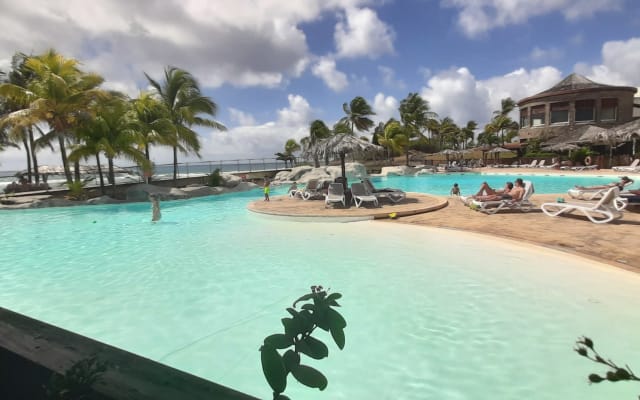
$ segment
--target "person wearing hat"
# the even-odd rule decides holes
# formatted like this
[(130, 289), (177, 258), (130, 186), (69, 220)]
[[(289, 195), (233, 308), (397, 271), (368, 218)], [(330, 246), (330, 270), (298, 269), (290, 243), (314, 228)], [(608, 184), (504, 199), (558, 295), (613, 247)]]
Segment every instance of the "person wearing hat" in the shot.
[(576, 185), (575, 188), (582, 190), (591, 190), (606, 189), (618, 186), (622, 191), (625, 186), (632, 184), (635, 181), (626, 176), (622, 176), (619, 181), (612, 182), (604, 185), (586, 186), (582, 186)]

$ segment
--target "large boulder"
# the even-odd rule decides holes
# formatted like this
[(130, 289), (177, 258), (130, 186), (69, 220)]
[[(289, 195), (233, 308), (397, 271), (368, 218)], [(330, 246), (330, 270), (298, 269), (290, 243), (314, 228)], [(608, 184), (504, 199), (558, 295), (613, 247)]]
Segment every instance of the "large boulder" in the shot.
[(301, 178), (303, 176), (314, 169), (313, 167), (309, 166), (300, 166), (292, 168), (290, 171), (281, 171), (276, 174), (273, 180), (275, 181), (288, 182), (295, 181), (299, 181)]
[[(357, 180), (368, 177), (368, 174), (365, 166), (360, 163), (355, 162), (351, 163), (345, 163), (345, 170), (346, 176), (348, 180)], [(336, 178), (342, 176), (341, 166), (331, 166), (326, 168), (327, 172), (335, 179)]]
[(333, 180), (332, 175), (327, 172), (327, 167), (321, 167), (317, 168), (313, 168), (297, 179), (297, 182), (302, 183), (306, 183), (312, 179), (316, 179), (321, 181), (326, 180)]
[(397, 175), (400, 176), (413, 175), (416, 173), (416, 169), (412, 167), (408, 166), (388, 166), (386, 167), (382, 167), (380, 175), (381, 176)]
[(220, 174), (221, 177), (223, 182), (223, 186), (227, 188), (233, 188), (235, 187), (242, 182), (242, 178), (236, 175), (230, 174), (224, 172)]

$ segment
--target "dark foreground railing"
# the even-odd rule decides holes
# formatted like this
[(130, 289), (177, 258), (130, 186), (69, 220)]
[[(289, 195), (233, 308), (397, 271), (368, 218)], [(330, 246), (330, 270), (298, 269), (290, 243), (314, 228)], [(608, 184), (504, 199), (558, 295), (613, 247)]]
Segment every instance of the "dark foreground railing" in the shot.
[(25, 316), (0, 307), (0, 399), (45, 399), (45, 387), (53, 374), (63, 374), (76, 362), (94, 357), (100, 362), (106, 364), (107, 368), (93, 388), (91, 399), (141, 399), (158, 400), (191, 399), (196, 400), (203, 399), (256, 400), (256, 398), (134, 354), (37, 320)]

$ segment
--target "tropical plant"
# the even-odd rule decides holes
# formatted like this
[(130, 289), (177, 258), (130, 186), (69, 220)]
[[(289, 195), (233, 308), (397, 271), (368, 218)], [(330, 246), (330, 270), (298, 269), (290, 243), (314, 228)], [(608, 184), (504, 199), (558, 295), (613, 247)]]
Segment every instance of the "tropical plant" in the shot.
[[(323, 390), (327, 387), (328, 382), (326, 377), (319, 371), (307, 365), (301, 364), (301, 354), (318, 360), (328, 357), (328, 347), (322, 342), (311, 335), (318, 328), (331, 333), (332, 338), (341, 351), (345, 344), (345, 337), (344, 330), (347, 325), (346, 320), (332, 307), (339, 307), (337, 300), (342, 297), (340, 293), (328, 294), (328, 289), (324, 290), (322, 286), (311, 286), (311, 292), (297, 299), (287, 311), (292, 316), (281, 319), (284, 329), (284, 333), (278, 333), (266, 337), (263, 344), (260, 348), (263, 373), (273, 392), (273, 400), (285, 400), (289, 398), (283, 394), (286, 389), (288, 375), (291, 374), (297, 381), (306, 386)], [(305, 302), (298, 311), (295, 306), (301, 302)], [(282, 354), (277, 350), (286, 350)]]
[(477, 128), (477, 123), (472, 120), (467, 122), (466, 126), (460, 129), (461, 137), (462, 148), (465, 149), (470, 145), (473, 145), (474, 135)]
[[(36, 145), (41, 144), (45, 145), (57, 138), (67, 182), (72, 182), (72, 178), (68, 161), (66, 149), (66, 142), (77, 143), (74, 130), (80, 121), (90, 110), (92, 103), (96, 100), (105, 96), (105, 92), (99, 89), (99, 85), (103, 82), (103, 78), (97, 74), (85, 73), (79, 69), (77, 60), (65, 58), (52, 49), (41, 55), (27, 58), (23, 64), (33, 75), (29, 81), (26, 88), (10, 83), (0, 84), (0, 96), (28, 105), (29, 107), (5, 117), (5, 122), (16, 123), (19, 119), (24, 126), (28, 124), (33, 125), (42, 122), (47, 123), (50, 130), (42, 137), (36, 141)], [(78, 166), (75, 167), (76, 181), (80, 179)]]
[(357, 96), (349, 103), (343, 103), (343, 111), (345, 112), (346, 116), (339, 121), (350, 126), (350, 133), (354, 134), (356, 129), (360, 132), (369, 130), (375, 124), (369, 117), (375, 114), (370, 106), (363, 97)]
[(139, 124), (138, 130), (141, 141), (140, 145), (144, 150), (145, 156), (150, 162), (150, 149), (151, 145), (170, 145), (171, 141), (170, 137), (173, 131), (173, 125), (168, 117), (168, 113), (163, 103), (149, 92), (141, 92), (137, 98), (132, 101), (135, 114)]
[(112, 196), (116, 195), (116, 185), (114, 169), (114, 158), (122, 158), (131, 160), (141, 165), (143, 169), (149, 169), (149, 162), (142, 151), (138, 150), (137, 145), (140, 141), (138, 130), (139, 126), (136, 115), (131, 108), (131, 104), (123, 95), (115, 93), (108, 99), (102, 100), (97, 103), (95, 112), (96, 116), (77, 130), (77, 134), (82, 140), (69, 155), (70, 161), (76, 161), (82, 158), (84, 159), (95, 155), (100, 175), (101, 189), (104, 190), (99, 154), (103, 152), (108, 162), (108, 179), (112, 187)]
[(424, 132), (428, 129), (431, 120), (437, 119), (437, 114), (431, 111), (428, 101), (423, 98), (417, 93), (409, 93), (406, 98), (402, 100), (399, 107), (400, 119), (407, 129), (407, 134), (412, 138), (424, 136)]
[(409, 163), (409, 159), (408, 148), (410, 143), (410, 139), (405, 126), (391, 117), (384, 126), (383, 136), (378, 138), (379, 144), (387, 149), (387, 158), (391, 158), (394, 154), (401, 154), (404, 150), (406, 153), (407, 166)]
[(221, 186), (224, 181), (221, 175), (220, 170), (221, 169), (217, 168), (208, 176), (208, 186), (215, 187)]
[(190, 128), (194, 126), (206, 126), (221, 130), (226, 130), (225, 126), (214, 120), (201, 117), (202, 114), (214, 117), (217, 112), (217, 105), (210, 98), (203, 95), (195, 78), (187, 71), (174, 67), (166, 67), (164, 73), (164, 80), (161, 84), (145, 73), (147, 79), (156, 92), (167, 111), (167, 118), (171, 121), (172, 127), (171, 137), (168, 138), (168, 143), (173, 147), (173, 179), (175, 184), (177, 179), (178, 159), (178, 150), (185, 154), (192, 152), (198, 156), (201, 145), (197, 133)]
[(78, 361), (67, 370), (63, 375), (53, 374), (49, 381), (45, 387), (46, 398), (52, 400), (87, 400), (95, 397), (92, 386), (101, 381), (103, 373), (108, 369), (109, 364), (98, 360), (96, 356)]
[(275, 154), (278, 160), (284, 161), (285, 165), (285, 169), (287, 167), (287, 163), (290, 161), (292, 168), (295, 160), (294, 152), (299, 151), (302, 147), (293, 139), (288, 139), (285, 144), (283, 153), (279, 152)]
[(594, 362), (607, 366), (609, 369), (604, 376), (593, 373), (588, 376), (589, 383), (599, 383), (605, 381), (613, 382), (628, 381), (640, 381), (640, 377), (635, 375), (629, 366), (621, 367), (610, 359), (606, 359), (599, 354), (595, 349), (595, 344), (590, 338), (582, 337), (576, 341), (576, 346), (574, 349), (578, 354)]
[[(309, 130), (309, 136), (302, 139), (301, 142), (303, 148), (305, 152), (308, 151), (317, 144), (320, 140), (325, 139), (331, 136), (331, 131), (322, 120), (315, 120), (311, 122)], [(320, 165), (319, 160), (316, 154), (313, 154), (314, 163), (314, 167), (318, 168)]]
[(509, 97), (501, 100), (501, 109), (493, 112), (494, 116), (489, 124), (489, 129), (485, 129), (497, 134), (499, 132), (501, 140), (501, 144), (505, 144), (505, 139), (506, 133), (510, 133), (511, 138), (515, 137), (519, 128), (519, 124), (511, 119), (508, 115), (512, 112), (516, 105), (515, 101)]

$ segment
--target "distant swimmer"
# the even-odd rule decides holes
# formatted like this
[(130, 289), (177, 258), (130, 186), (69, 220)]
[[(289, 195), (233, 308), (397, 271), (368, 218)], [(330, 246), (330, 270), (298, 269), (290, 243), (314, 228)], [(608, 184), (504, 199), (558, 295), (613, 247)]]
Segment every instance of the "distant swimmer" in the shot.
[(151, 201), (152, 205), (152, 222), (156, 222), (160, 220), (161, 218), (161, 213), (160, 209), (159, 200), (156, 194), (149, 194), (149, 200)]

